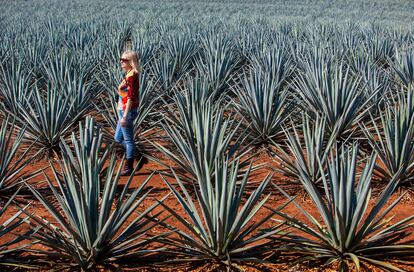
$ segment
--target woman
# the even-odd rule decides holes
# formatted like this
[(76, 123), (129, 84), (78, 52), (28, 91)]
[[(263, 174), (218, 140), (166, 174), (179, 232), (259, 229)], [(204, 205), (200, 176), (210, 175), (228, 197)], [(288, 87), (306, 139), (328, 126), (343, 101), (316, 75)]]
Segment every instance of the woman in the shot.
[(139, 77), (140, 69), (138, 56), (136, 52), (128, 50), (123, 53), (120, 59), (121, 68), (126, 74), (118, 88), (119, 99), (118, 101), (119, 119), (114, 137), (116, 142), (121, 143), (124, 147), (126, 151), (126, 162), (121, 175), (126, 176), (132, 173), (134, 166), (135, 149), (136, 150), (134, 138), (134, 127), (133, 123), (138, 114), (139, 96)]

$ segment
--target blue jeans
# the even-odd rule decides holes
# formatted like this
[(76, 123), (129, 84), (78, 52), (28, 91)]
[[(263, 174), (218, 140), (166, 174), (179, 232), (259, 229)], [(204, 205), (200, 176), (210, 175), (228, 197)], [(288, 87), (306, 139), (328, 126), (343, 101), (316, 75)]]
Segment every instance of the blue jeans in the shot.
[[(138, 114), (137, 109), (133, 109), (128, 112), (126, 120), (126, 126), (122, 127), (119, 119), (118, 121), (116, 129), (114, 138), (116, 142), (121, 143), (124, 147), (126, 151), (126, 159), (129, 159), (134, 158), (135, 152), (136, 146), (135, 148), (134, 133), (134, 127), (133, 123)], [(121, 119), (125, 111), (121, 110), (119, 112), (119, 118)]]

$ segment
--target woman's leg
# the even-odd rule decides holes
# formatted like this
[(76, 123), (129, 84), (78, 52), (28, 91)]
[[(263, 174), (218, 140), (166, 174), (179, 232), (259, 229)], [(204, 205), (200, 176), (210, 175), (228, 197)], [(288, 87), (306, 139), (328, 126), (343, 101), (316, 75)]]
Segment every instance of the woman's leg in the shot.
[(135, 150), (134, 131), (133, 120), (131, 121), (127, 120), (127, 122), (126, 126), (122, 127), (121, 128), (122, 133), (123, 137), (123, 143), (125, 147), (126, 151), (126, 159), (130, 159), (134, 158)]
[(130, 175), (134, 167), (133, 165), (134, 163), (135, 152), (136, 146), (135, 148), (134, 131), (134, 123), (133, 125), (134, 120), (137, 116), (137, 114), (136, 110), (132, 110), (128, 113), (127, 117), (126, 124), (123, 128), (122, 126), (121, 129), (123, 136), (123, 142), (125, 146), (126, 150), (126, 162), (124, 170), (121, 174), (122, 175)]
[(122, 128), (120, 124), (120, 121), (118, 121), (115, 133), (114, 140), (119, 143), (123, 145), (125, 149), (125, 144), (123, 134)]
[(120, 119), (123, 114), (123, 111), (120, 111), (119, 114), (119, 118), (117, 124), (117, 126), (115, 131), (114, 140), (119, 143), (121, 144), (126, 148), (125, 144), (124, 139), (122, 128), (120, 124)]

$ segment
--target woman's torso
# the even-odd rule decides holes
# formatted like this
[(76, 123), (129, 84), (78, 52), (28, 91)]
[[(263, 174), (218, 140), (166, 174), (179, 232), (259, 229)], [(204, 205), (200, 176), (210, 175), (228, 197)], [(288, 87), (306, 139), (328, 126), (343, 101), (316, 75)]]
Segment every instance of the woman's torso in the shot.
[(129, 109), (134, 109), (138, 108), (139, 100), (139, 74), (133, 70), (130, 70), (123, 79), (118, 87), (119, 100), (118, 101), (118, 109), (121, 110), (125, 110), (128, 99), (130, 99), (132, 103), (131, 104), (131, 108)]

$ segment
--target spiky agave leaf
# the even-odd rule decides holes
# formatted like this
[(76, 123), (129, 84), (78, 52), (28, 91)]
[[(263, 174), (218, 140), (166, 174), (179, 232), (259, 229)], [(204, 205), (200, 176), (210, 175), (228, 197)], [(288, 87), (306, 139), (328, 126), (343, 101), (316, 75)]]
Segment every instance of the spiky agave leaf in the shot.
[(123, 76), (123, 71), (114, 65), (103, 65), (100, 69), (96, 76), (96, 79), (102, 91), (101, 95), (93, 101), (95, 107), (99, 114), (102, 118), (102, 120), (97, 119), (102, 125), (104, 134), (109, 139), (113, 139), (114, 132), (117, 124), (118, 118), (118, 113), (117, 111), (119, 94), (118, 96), (117, 88)]
[[(391, 41), (387, 39), (383, 39), (381, 34), (380, 35), (376, 34), (377, 35), (368, 35), (366, 41), (363, 45), (366, 52), (371, 59), (379, 66), (386, 66), (389, 59), (393, 58), (394, 54), (394, 46)], [(383, 34), (387, 34), (382, 31), (384, 30), (378, 30), (384, 33)]]
[(175, 69), (174, 70), (176, 75), (182, 75), (190, 72), (193, 68), (193, 58), (197, 51), (197, 45), (195, 41), (191, 35), (187, 35), (190, 33), (185, 33), (185, 35), (177, 35), (175, 32), (174, 35), (169, 35), (165, 37), (166, 39), (164, 45), (168, 55), (172, 57), (175, 61), (174, 60), (174, 65)]
[(172, 184), (162, 177), (183, 209), (185, 216), (179, 214), (167, 205), (161, 203), (183, 227), (179, 229), (172, 226), (167, 226), (178, 234), (178, 238), (172, 237), (162, 238), (161, 241), (174, 246), (176, 254), (182, 256), (172, 261), (199, 261), (210, 260), (220, 262), (230, 266), (235, 262), (250, 261), (260, 261), (256, 257), (269, 249), (270, 242), (265, 240), (267, 237), (281, 233), (283, 228), (281, 224), (264, 231), (259, 230), (272, 216), (272, 212), (256, 222), (251, 221), (264, 206), (270, 195), (264, 195), (264, 190), (271, 179), (272, 175), (267, 175), (260, 184), (245, 201), (243, 201), (251, 167), (244, 173), (242, 181), (238, 186), (239, 164), (239, 158), (231, 162), (226, 158), (222, 156), (214, 161), (215, 180), (213, 180), (207, 175), (199, 175), (194, 183), (194, 191), (196, 195), (197, 202), (194, 201), (185, 185), (178, 176), (174, 175), (180, 190), (171, 185)]
[(202, 77), (191, 77), (187, 79), (183, 87), (179, 88), (180, 93), (190, 92), (189, 93), (193, 104), (201, 106), (207, 103), (211, 103), (220, 104), (223, 99), (211, 85), (209, 81)]
[[(395, 266), (383, 260), (397, 255), (401, 259), (414, 254), (414, 241), (402, 241), (410, 234), (406, 231), (412, 225), (413, 215), (394, 223), (387, 217), (391, 210), (396, 206), (403, 196), (399, 197), (387, 206), (398, 183), (395, 179), (391, 180), (387, 186), (376, 200), (371, 209), (367, 208), (371, 199), (371, 181), (376, 155), (371, 155), (366, 162), (359, 176), (357, 172), (358, 163), (357, 159), (358, 148), (355, 144), (352, 149), (343, 146), (332, 153), (328, 165), (326, 175), (324, 170), (320, 164), (323, 186), (323, 190), (319, 190), (312, 181), (305, 175), (301, 175), (301, 181), (305, 189), (310, 196), (316, 211), (322, 220), (322, 224), (301, 206), (295, 202), (296, 206), (308, 220), (306, 222), (279, 211), (274, 211), (288, 222), (291, 226), (300, 232), (296, 235), (289, 235), (282, 239), (290, 244), (286, 246), (286, 250), (296, 252), (304, 255), (306, 259), (323, 260), (329, 263), (338, 261), (340, 270), (345, 271), (348, 262), (353, 262), (358, 272), (365, 263), (388, 270), (402, 271)], [(280, 189), (287, 198), (292, 198)]]
[(288, 52), (286, 48), (282, 47), (284, 40), (278, 39), (276, 41), (281, 48), (275, 48), (268, 46), (262, 53), (261, 51), (257, 52), (251, 56), (253, 65), (256, 69), (260, 67), (264, 73), (269, 73), (276, 86), (281, 87), (291, 75), (293, 71), (293, 61), (291, 56)]
[(94, 82), (87, 79), (83, 74), (70, 82), (64, 84), (61, 89), (62, 94), (62, 98), (68, 98), (72, 105), (70, 113), (70, 117), (77, 121), (82, 117), (87, 115), (93, 108), (93, 102), (95, 98), (100, 96), (101, 91), (98, 91), (94, 86)]
[(21, 103), (25, 105), (25, 99), (31, 94), (33, 85), (32, 70), (27, 68), (24, 64), (23, 60), (16, 59), (15, 57), (8, 57), (5, 62), (0, 65), (0, 110), (6, 115), (14, 115), (18, 114), (19, 110), (18, 103)]
[(21, 103), (17, 103), (20, 109), (18, 117), (20, 123), (24, 123), (26, 126), (24, 141), (30, 143), (34, 143), (34, 147), (38, 149), (41, 152), (47, 152), (49, 157), (60, 153), (59, 145), (61, 138), (70, 135), (70, 134), (82, 113), (77, 114), (74, 116), (72, 109), (73, 101), (71, 101), (69, 97), (63, 97), (56, 87), (49, 86), (46, 91), (36, 88), (35, 89), (30, 97), (25, 98), (25, 104)]
[(412, 175), (414, 172), (414, 148), (413, 144), (414, 138), (414, 92), (410, 91), (405, 95), (403, 90), (398, 96), (398, 100), (396, 105), (387, 107), (385, 111), (379, 113), (379, 120), (371, 116), (371, 123), (366, 125), (361, 125), (368, 141), (371, 146), (379, 156), (382, 165), (375, 167), (376, 173), (381, 179), (388, 180), (392, 178), (398, 174), (398, 179), (401, 185), (406, 185), (412, 183)]
[(241, 60), (241, 56), (230, 39), (226, 37), (223, 32), (216, 33), (208, 32), (201, 37), (202, 49), (197, 56), (195, 63), (197, 68), (197, 75), (200, 77), (205, 77), (214, 90), (221, 94), (228, 88), (230, 80), (234, 77)]
[(353, 67), (355, 75), (361, 75), (363, 82), (366, 87), (366, 91), (362, 94), (368, 99), (373, 93), (374, 95), (370, 101), (369, 105), (372, 105), (372, 111), (378, 111), (384, 108), (385, 104), (387, 103), (388, 99), (391, 94), (391, 79), (389, 73), (385, 70), (380, 67), (371, 59), (369, 55), (364, 54), (364, 52), (356, 51), (358, 52), (351, 52), (351, 67)]
[(284, 130), (287, 140), (287, 145), (288, 151), (286, 152), (283, 147), (275, 143), (274, 146), (278, 149), (272, 149), (272, 154), (278, 158), (283, 166), (279, 171), (285, 175), (296, 180), (299, 180), (300, 176), (304, 175), (315, 184), (321, 185), (321, 177), (319, 169), (319, 163), (326, 166), (330, 151), (334, 143), (334, 137), (329, 137), (329, 133), (326, 129), (326, 122), (325, 118), (317, 117), (315, 121), (312, 121), (306, 114), (302, 114), (302, 124), (297, 128), (295, 124), (291, 121), (290, 129), (286, 128)]
[(49, 55), (47, 59), (42, 61), (42, 68), (40, 71), (42, 75), (42, 79), (45, 83), (49, 83), (54, 86), (64, 88), (66, 84), (71, 83), (82, 78), (87, 82), (93, 79), (94, 72), (98, 69), (97, 60), (95, 59), (93, 54), (87, 54), (80, 52), (78, 52), (72, 48), (63, 48), (61, 51), (55, 52)]
[(164, 50), (154, 62), (152, 67), (155, 75), (159, 80), (161, 90), (165, 93), (169, 94), (170, 92), (186, 74), (190, 73), (193, 68), (193, 58), (197, 51), (196, 42), (188, 35), (176, 34), (174, 35), (169, 34), (165, 37)]
[(135, 51), (139, 52), (140, 65), (145, 69), (149, 66), (155, 55), (155, 53), (158, 48), (157, 49), (158, 42), (154, 41), (154, 37), (149, 37), (143, 29), (136, 29), (136, 35), (132, 35), (133, 43)]
[[(157, 218), (162, 212), (158, 212), (153, 216), (149, 214), (158, 204), (154, 204), (142, 211), (137, 210), (138, 206), (144, 202), (150, 191), (144, 193), (144, 188), (153, 175), (149, 176), (136, 190), (131, 188), (133, 173), (117, 197), (117, 186), (120, 180), (121, 164), (116, 171), (116, 158), (114, 153), (110, 158), (105, 177), (101, 174), (106, 156), (102, 146), (102, 135), (92, 120), (87, 119), (85, 127), (81, 126), (80, 132), (82, 136), (78, 141), (74, 135), (72, 136), (74, 152), (71, 152), (65, 141), (61, 143), (63, 151), (71, 153), (63, 155), (59, 173), (52, 165), (55, 182), (59, 185), (57, 189), (47, 175), (46, 178), (53, 195), (54, 200), (47, 198), (32, 186), (27, 185), (39, 201), (47, 210), (49, 214), (57, 223), (53, 223), (47, 219), (36, 216), (31, 216), (31, 224), (37, 225), (42, 228), (31, 238), (36, 240), (53, 251), (34, 250), (49, 257), (58, 257), (67, 265), (73, 265), (85, 269), (91, 268), (98, 264), (106, 264), (120, 261), (126, 258), (144, 257), (154, 252), (146, 247), (155, 237), (164, 236), (169, 233), (163, 233), (153, 237), (147, 232), (160, 222)], [(103, 157), (99, 156), (104, 153)]]
[(396, 61), (393, 66), (393, 68), (404, 85), (404, 86), (409, 87), (414, 87), (413, 85), (414, 81), (414, 52), (407, 52), (405, 53), (401, 53), (397, 54)]
[(24, 148), (22, 142), (24, 136), (25, 130), (24, 128), (16, 133), (17, 128), (14, 120), (12, 121), (8, 118), (2, 121), (0, 129), (0, 197), (15, 191), (17, 185), (21, 185), (22, 181), (26, 180), (31, 177), (39, 173), (39, 170), (32, 173), (24, 170), (27, 165), (38, 155), (34, 154), (29, 155), (32, 146), (29, 146)]
[(34, 267), (25, 264), (24, 258), (22, 257), (23, 249), (29, 245), (20, 243), (25, 240), (25, 239), (36, 231), (36, 229), (31, 229), (23, 233), (17, 233), (18, 229), (24, 222), (28, 218), (22, 218), (21, 215), (24, 210), (28, 208), (30, 204), (20, 210), (7, 219), (5, 217), (5, 213), (16, 196), (19, 193), (20, 189), (17, 189), (7, 202), (5, 202), (3, 206), (0, 206), (0, 217), (2, 222), (0, 225), (0, 266), (16, 267), (22, 269), (29, 269)]
[[(151, 142), (154, 146), (176, 164), (174, 170), (184, 182), (190, 182), (196, 180), (197, 176), (207, 174), (212, 176), (214, 161), (220, 156), (225, 155), (229, 158), (235, 157), (240, 158), (247, 154), (250, 148), (246, 146), (240, 149), (245, 141), (245, 135), (236, 136), (240, 123), (234, 119), (230, 122), (229, 118), (225, 118), (224, 109), (219, 106), (221, 104), (208, 101), (205, 103), (197, 98), (195, 94), (190, 91), (181, 93), (177, 92), (173, 99), (175, 103), (171, 105), (165, 116), (165, 120), (162, 124), (163, 129), (167, 134), (168, 140), (172, 142), (174, 149), (157, 142)], [(243, 158), (242, 167), (247, 166), (248, 158)], [(156, 158), (151, 158), (161, 164), (166, 165), (162, 161)], [(169, 175), (166, 171), (164, 174)]]
[(232, 103), (237, 109), (241, 118), (247, 122), (246, 126), (248, 130), (250, 137), (255, 145), (267, 144), (271, 141), (277, 142), (279, 137), (283, 134), (282, 126), (284, 121), (288, 118), (292, 108), (287, 98), (288, 94), (287, 89), (282, 86), (284, 80), (274, 76), (274, 71), (266, 71), (259, 67), (252, 69), (252, 76), (245, 75), (241, 88), (235, 88), (235, 92), (237, 96), (237, 100)]
[(298, 104), (303, 111), (307, 112), (309, 116), (316, 118), (317, 115), (326, 115), (327, 127), (336, 138), (340, 139), (347, 138), (358, 127), (357, 123), (367, 116), (370, 108), (368, 105), (372, 98), (376, 93), (371, 94), (367, 99), (363, 94), (364, 88), (361, 83), (361, 78), (352, 76), (349, 72), (349, 67), (344, 71), (343, 64), (337, 64), (333, 61), (328, 59), (318, 58), (319, 54), (315, 53), (308, 60), (305, 65), (305, 73), (300, 75), (293, 84), (299, 99)]

